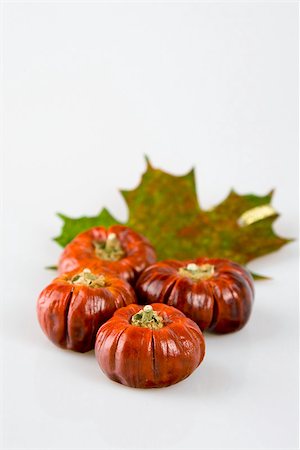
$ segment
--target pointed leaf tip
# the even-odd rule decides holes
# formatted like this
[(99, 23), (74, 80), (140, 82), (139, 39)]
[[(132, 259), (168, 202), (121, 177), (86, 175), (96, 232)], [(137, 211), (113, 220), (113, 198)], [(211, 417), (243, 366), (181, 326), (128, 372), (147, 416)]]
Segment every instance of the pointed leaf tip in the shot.
[(129, 193), (131, 192), (129, 190), (121, 189), (119, 191), (121, 195), (125, 200), (125, 202), (127, 198)]
[(58, 266), (57, 265), (53, 265), (51, 266), (47, 266), (46, 265), (45, 270), (49, 270), (54, 271), (58, 269)]
[(147, 168), (148, 169), (153, 169), (153, 167), (148, 156), (145, 154), (144, 157), (146, 162)]
[(188, 176), (190, 176), (194, 181), (195, 183), (196, 177), (195, 167), (192, 167), (190, 171), (188, 172)]
[(271, 198), (269, 199), (272, 199), (275, 193), (275, 188), (272, 188), (267, 195), (269, 197)]
[(269, 276), (262, 275), (251, 271), (251, 274), (254, 280), (261, 281), (266, 280), (264, 281), (268, 280), (272, 280), (273, 279)]
[(55, 214), (57, 215), (57, 217), (61, 218), (63, 220), (68, 219), (66, 218), (68, 217), (63, 214), (59, 212)]

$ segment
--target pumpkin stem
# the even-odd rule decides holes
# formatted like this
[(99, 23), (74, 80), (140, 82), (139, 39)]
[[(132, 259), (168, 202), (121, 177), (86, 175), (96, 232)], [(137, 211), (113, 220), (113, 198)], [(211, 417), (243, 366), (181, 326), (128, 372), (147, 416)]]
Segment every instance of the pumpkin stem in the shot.
[(117, 261), (124, 257), (125, 253), (115, 233), (110, 233), (107, 237), (106, 241), (99, 242), (94, 240), (93, 244), (95, 248), (95, 252), (97, 257), (103, 260), (112, 261)]
[(208, 279), (212, 277), (214, 273), (214, 266), (210, 264), (208, 264), (198, 265), (194, 263), (190, 263), (185, 267), (181, 267), (178, 271), (180, 275), (188, 277), (194, 280), (204, 280)]
[(74, 276), (70, 281), (71, 284), (88, 286), (92, 288), (98, 288), (107, 286), (107, 283), (104, 276), (102, 275), (96, 275), (91, 272), (91, 270), (86, 268), (80, 273)]
[(147, 328), (154, 329), (159, 329), (163, 327), (163, 319), (158, 315), (156, 311), (154, 311), (151, 305), (146, 305), (146, 306), (132, 317), (131, 322), (132, 325)]

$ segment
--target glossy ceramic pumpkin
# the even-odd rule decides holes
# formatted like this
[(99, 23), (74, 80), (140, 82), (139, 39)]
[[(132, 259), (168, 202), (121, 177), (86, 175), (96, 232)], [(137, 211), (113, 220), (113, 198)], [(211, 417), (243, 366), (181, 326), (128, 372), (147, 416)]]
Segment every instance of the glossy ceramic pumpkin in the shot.
[(80, 234), (71, 241), (65, 248), (59, 261), (58, 267), (59, 273), (65, 273), (83, 267), (98, 270), (103, 268), (115, 273), (128, 282), (133, 283), (141, 272), (148, 266), (156, 261), (156, 255), (154, 249), (146, 238), (132, 230), (131, 228), (119, 225), (115, 225), (106, 230), (104, 227), (94, 227)]
[(133, 304), (116, 311), (111, 319), (101, 326), (98, 332), (95, 345), (96, 358), (102, 370), (110, 379), (131, 387), (142, 388), (165, 387), (176, 383), (187, 377), (196, 369), (203, 359), (205, 351), (204, 337), (196, 323), (189, 319), (180, 311), (167, 305), (159, 304), (147, 305), (142, 312), (140, 306)]
[(85, 268), (82, 272), (75, 271), (59, 276), (41, 292), (37, 302), (37, 312), (40, 325), (44, 332), (52, 342), (61, 347), (85, 353), (93, 348), (97, 331), (102, 324), (110, 318), (117, 309), (136, 302), (136, 296), (131, 286), (123, 280), (109, 273), (102, 272), (96, 274)]
[(241, 329), (249, 319), (254, 299), (254, 288), (252, 276), (246, 269), (237, 264), (225, 259), (217, 259), (199, 258), (194, 260), (184, 261), (170, 260), (156, 263), (145, 270), (140, 277), (136, 285), (136, 292), (139, 303), (148, 304), (160, 302), (176, 307), (199, 325), (202, 330), (208, 330), (218, 333), (227, 333)]

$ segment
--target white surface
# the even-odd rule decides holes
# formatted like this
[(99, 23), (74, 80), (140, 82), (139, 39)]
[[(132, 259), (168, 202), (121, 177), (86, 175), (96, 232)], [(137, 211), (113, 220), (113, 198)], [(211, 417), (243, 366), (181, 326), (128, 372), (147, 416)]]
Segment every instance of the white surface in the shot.
[(297, 243), (290, 244), (278, 252), (250, 263), (252, 270), (272, 276), (272, 281), (256, 283), (256, 301), (250, 324), (241, 332), (221, 337), (206, 335), (207, 351), (205, 361), (191, 377), (175, 386), (159, 390), (133, 390), (109, 381), (100, 371), (92, 353), (82, 355), (58, 349), (43, 336), (36, 319), (35, 304), (38, 293), (54, 276), (43, 267), (56, 262), (60, 249), (49, 239), (60, 231), (60, 222), (54, 213), (60, 211), (72, 216), (96, 214), (104, 204), (121, 220), (126, 219), (126, 208), (116, 188), (135, 188), (144, 167), (143, 153), (149, 154), (153, 165), (177, 174), (183, 173), (195, 165), (201, 206), (208, 208), (222, 200), (232, 186), (241, 193), (265, 194), (272, 186), (277, 188), (273, 204), (282, 214), (274, 229), (286, 237), (297, 237), (297, 164), (297, 3), (126, 3), (41, 3), (7, 2), (2, 4), (4, 32), (4, 135), (5, 289), (4, 318), (3, 445), (5, 449), (194, 449), (297, 448), (297, 332), (298, 298)]

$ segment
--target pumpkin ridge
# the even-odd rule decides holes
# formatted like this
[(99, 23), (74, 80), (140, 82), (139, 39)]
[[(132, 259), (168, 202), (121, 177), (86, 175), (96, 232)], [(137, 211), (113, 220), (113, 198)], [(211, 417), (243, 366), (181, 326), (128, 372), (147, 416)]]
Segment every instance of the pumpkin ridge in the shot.
[[(175, 285), (177, 281), (177, 279), (176, 275), (170, 275), (169, 279), (170, 278), (173, 276), (174, 278), (173, 282), (170, 285), (165, 292), (162, 299), (163, 303), (165, 303), (169, 305), (168, 301), (171, 295)], [(171, 304), (170, 306), (172, 306)]]
[[(236, 295), (237, 291), (228, 283), (228, 286), (231, 293), (236, 306), (239, 310), (239, 320), (241, 316), (248, 316), (246, 322), (248, 321), (250, 313), (251, 313), (252, 305), (250, 301), (250, 312), (248, 302), (240, 302), (239, 299), (240, 298), (236, 299)], [(237, 288), (238, 287), (239, 291), (244, 291), (242, 290), (247, 289), (251, 292), (252, 292), (250, 284), (247, 279), (240, 275), (235, 275), (236, 283)], [(248, 298), (246, 294), (244, 298)], [(240, 327), (236, 329), (239, 331)], [(248, 311), (245, 311), (247, 307)]]
[[(172, 337), (172, 338), (176, 344), (180, 347), (180, 352), (183, 354), (185, 354), (185, 352), (180, 339), (178, 339), (178, 337), (177, 333), (173, 330), (171, 326), (170, 327), (169, 325), (168, 330), (170, 333)], [(181, 324), (180, 321), (179, 323)]]
[(218, 303), (216, 299), (215, 292), (215, 286), (211, 283), (209, 283), (209, 285), (211, 289), (213, 300), (213, 311), (212, 318), (210, 323), (206, 329), (210, 332), (211, 328), (215, 326), (216, 324), (219, 311)]
[[(187, 324), (188, 325), (185, 325), (186, 330), (188, 330), (189, 335), (193, 337), (195, 341), (198, 341), (200, 336), (199, 332), (200, 331), (202, 330), (199, 327), (199, 331), (196, 328)], [(201, 357), (201, 355), (200, 354), (200, 359), (198, 365), (197, 363), (197, 367), (199, 366), (203, 359), (205, 355), (205, 342), (202, 336), (201, 335), (201, 340), (200, 351), (203, 344), (204, 346), (204, 351)]]
[(157, 367), (155, 357), (155, 348), (154, 337), (154, 333), (152, 329), (151, 342), (152, 360), (152, 369), (154, 378), (154, 382), (156, 381), (158, 370), (157, 372)]
[(121, 383), (121, 382), (120, 378), (116, 374), (116, 360), (115, 356), (119, 342), (121, 337), (128, 328), (130, 326), (128, 325), (120, 332), (116, 339), (115, 345), (114, 348), (114, 354), (112, 360), (113, 358), (113, 369), (112, 371), (113, 375), (117, 381)]
[(66, 308), (64, 312), (65, 333), (65, 338), (66, 344), (68, 347), (69, 338), (69, 334), (68, 330), (69, 324), (69, 312), (73, 295), (74, 291), (74, 286), (69, 293), (68, 296), (67, 300), (67, 304)]
[[(184, 280), (182, 277), (176, 276), (174, 283), (171, 290), (170, 290), (168, 299), (166, 304), (175, 308), (182, 312), (185, 316), (190, 317), (188, 313), (187, 315), (187, 312), (182, 310), (178, 305), (177, 303), (177, 306), (174, 306), (174, 302), (172, 298), (171, 298), (173, 293), (177, 288), (178, 284), (180, 284), (185, 281)], [(191, 305), (190, 308), (188, 309), (191, 309)]]
[(203, 330), (209, 330), (212, 325), (216, 319), (218, 314), (218, 305), (215, 297), (214, 290), (215, 285), (213, 280), (206, 282), (206, 288), (208, 288), (211, 294), (213, 300), (212, 311), (213, 309), (212, 314), (211, 320)]
[[(186, 355), (186, 352), (182, 344), (181, 340), (178, 336), (176, 332), (173, 330), (171, 326), (169, 328), (168, 326), (168, 331), (169, 331), (173, 339), (176, 344), (180, 349), (180, 355)], [(185, 372), (184, 377), (181, 379), (183, 380), (189, 376), (189, 375), (190, 374)], [(182, 325), (182, 323), (180, 320), (179, 325)], [(186, 328), (185, 325), (184, 328)], [(178, 382), (178, 381), (179, 380), (175, 381)]]

